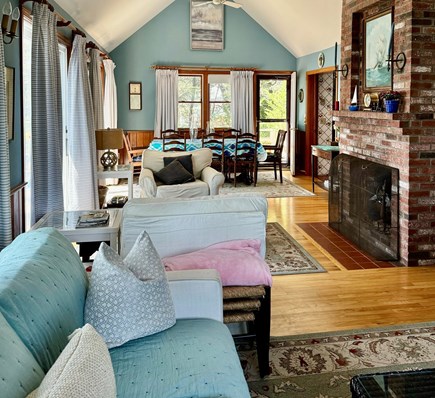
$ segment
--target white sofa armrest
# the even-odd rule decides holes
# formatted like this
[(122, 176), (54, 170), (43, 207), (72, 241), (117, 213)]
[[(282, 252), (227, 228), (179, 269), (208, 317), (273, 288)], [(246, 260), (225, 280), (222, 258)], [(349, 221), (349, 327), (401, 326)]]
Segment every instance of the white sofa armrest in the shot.
[(213, 269), (208, 269), (204, 270), (169, 271), (166, 273), (175, 307), (176, 319), (195, 318), (207, 318), (217, 320), (223, 322), (223, 306), (222, 287), (219, 273)]
[(211, 167), (207, 166), (202, 170), (201, 175), (201, 180), (205, 182), (209, 185), (210, 195), (218, 195), (221, 187), (223, 186), (225, 179), (224, 175)]
[(152, 170), (146, 168), (142, 168), (141, 171), (139, 178), (139, 184), (141, 188), (141, 197), (155, 197), (156, 195), (157, 189), (157, 185), (155, 180), (154, 175)]

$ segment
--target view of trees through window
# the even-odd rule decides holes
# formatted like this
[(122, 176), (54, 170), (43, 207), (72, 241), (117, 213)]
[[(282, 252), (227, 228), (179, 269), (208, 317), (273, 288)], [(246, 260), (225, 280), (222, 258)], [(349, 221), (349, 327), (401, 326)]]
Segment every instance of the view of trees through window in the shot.
[(178, 95), (179, 99), (178, 114), (178, 128), (200, 127), (202, 123), (201, 117), (202, 111), (202, 76), (191, 75), (187, 76), (179, 76), (178, 83)]
[(227, 82), (209, 82), (209, 108), (210, 116), (209, 118), (211, 126), (216, 127), (226, 127), (228, 128), (232, 126), (231, 119), (231, 86), (229, 81)]
[(258, 111), (259, 117), (260, 141), (266, 145), (275, 144), (278, 130), (282, 129), (287, 130), (288, 113), (289, 105), (289, 100), (288, 96), (289, 90), (289, 80), (287, 77), (270, 79), (261, 77), (259, 80)]

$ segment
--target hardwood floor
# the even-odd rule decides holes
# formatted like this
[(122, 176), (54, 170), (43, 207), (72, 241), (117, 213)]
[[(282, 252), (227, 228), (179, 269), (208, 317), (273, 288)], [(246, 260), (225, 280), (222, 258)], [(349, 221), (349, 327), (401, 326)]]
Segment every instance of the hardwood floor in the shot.
[[(272, 297), (272, 323), (271, 332), (272, 336), (281, 336), (317, 332), (321, 332), (431, 321), (435, 321), (435, 267), (419, 267), (411, 268), (405, 267), (358, 270), (348, 271), (336, 261), (300, 229), (296, 224), (307, 222), (327, 222), (327, 192), (315, 187), (316, 197), (270, 198), (268, 222), (279, 222), (328, 272), (326, 273), (275, 276), (273, 280)], [(297, 184), (311, 191), (311, 177), (292, 177), (287, 173), (285, 177), (291, 179)]]

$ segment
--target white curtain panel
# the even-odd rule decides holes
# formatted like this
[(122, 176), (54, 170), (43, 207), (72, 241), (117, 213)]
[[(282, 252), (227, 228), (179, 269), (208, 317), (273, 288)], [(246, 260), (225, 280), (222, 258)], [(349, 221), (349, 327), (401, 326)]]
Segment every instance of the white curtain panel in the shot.
[(105, 74), (104, 103), (104, 128), (117, 128), (117, 89), (115, 79), (114, 70), (116, 66), (112, 60), (108, 59), (103, 61), (103, 63)]
[(57, 16), (50, 10), (46, 4), (35, 3), (33, 4), (32, 55), (31, 89), (32, 115), (32, 155), (33, 177), (33, 211), (31, 223), (38, 220), (47, 212), (63, 209), (62, 161), (63, 157), (62, 100), (59, 52), (57, 38)]
[(6, 247), (12, 240), (11, 210), (10, 199), (10, 174), (9, 151), (7, 121), (5, 79), (5, 75), (4, 71), (5, 67), (4, 54), (3, 37), (0, 31), (0, 160), (0, 218), (0, 250)]
[(68, 72), (68, 91), (69, 95), (68, 108), (68, 140), (67, 147), (69, 158), (67, 182), (68, 202), (68, 210), (93, 210), (99, 208), (98, 197), (96, 144), (95, 139), (95, 127), (93, 107), (85, 47), (86, 40), (77, 34), (74, 40)]
[(92, 100), (93, 104), (95, 129), (100, 129), (104, 128), (103, 105), (103, 101), (102, 72), (102, 64), (100, 55), (100, 51), (96, 49), (91, 49), (90, 52), (89, 78), (90, 80)]
[(253, 79), (254, 71), (230, 71), (231, 83), (231, 101), (232, 123), (232, 127), (236, 129), (241, 129), (242, 133), (252, 133), (255, 131), (254, 124), (254, 107), (253, 84)]
[(169, 129), (177, 129), (178, 123), (178, 70), (174, 70), (156, 69), (156, 103), (154, 133), (155, 137), (161, 137), (161, 131)]

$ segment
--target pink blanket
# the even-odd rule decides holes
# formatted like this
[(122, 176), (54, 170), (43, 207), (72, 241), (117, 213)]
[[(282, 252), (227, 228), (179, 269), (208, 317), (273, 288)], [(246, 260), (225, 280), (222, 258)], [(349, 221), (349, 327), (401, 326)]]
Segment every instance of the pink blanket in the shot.
[(216, 269), (220, 274), (223, 286), (248, 286), (263, 285), (272, 286), (272, 279), (269, 268), (260, 254), (260, 240), (252, 239), (248, 240), (236, 240), (219, 243), (197, 251), (180, 255), (168, 257), (162, 259), (167, 271), (195, 269)]

